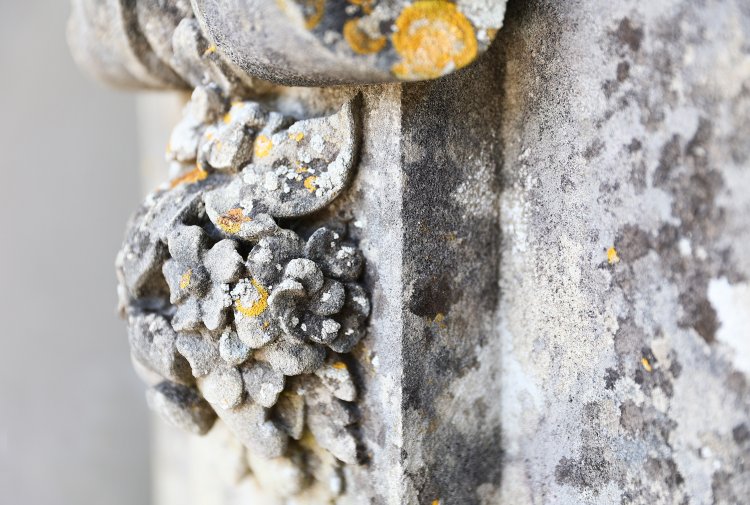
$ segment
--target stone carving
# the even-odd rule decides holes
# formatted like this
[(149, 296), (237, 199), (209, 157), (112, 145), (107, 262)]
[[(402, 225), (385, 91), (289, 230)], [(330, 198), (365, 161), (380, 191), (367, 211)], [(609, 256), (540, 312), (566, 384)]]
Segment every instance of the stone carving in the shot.
[[(347, 225), (336, 222), (318, 223), (304, 217), (326, 206), (343, 191), (352, 173), (358, 145), (357, 97), (331, 116), (296, 121), (248, 100), (228, 104), (218, 86), (198, 86), (174, 130), (168, 151), (174, 174), (172, 182), (149, 196), (131, 221), (117, 262), (121, 309), (128, 322), (133, 362), (150, 385), (147, 403), (172, 424), (196, 434), (206, 434), (219, 417), (247, 449), (258, 466), (280, 465), (296, 476), (297, 483), (273, 487), (283, 492), (296, 492), (311, 485), (327, 486), (333, 494), (341, 490), (340, 463), (358, 464), (358, 443), (354, 435), (357, 390), (349, 368), (352, 358), (347, 355), (364, 335), (370, 305), (367, 293), (358, 282), (365, 264), (361, 251), (347, 237)], [(283, 220), (295, 217), (294, 229)]]
[(71, 44), (78, 61), (100, 77), (120, 85), (141, 87), (190, 88), (208, 80), (226, 88), (253, 90), (269, 86), (258, 79), (286, 85), (322, 85), (422, 80), (440, 77), (468, 65), (487, 49), (502, 25), (506, 0), (345, 0), (335, 2), (322, 0), (145, 0), (73, 0), (70, 36)]
[(316, 85), (363, 82), (408, 81), (439, 77), (467, 65), (488, 48), (502, 24), (505, 8), (505, 0), (462, 0), (455, 2), (440, 0), (352, 0), (337, 2), (318, 0), (286, 0), (275, 2), (264, 0), (194, 0), (194, 10), (208, 36), (231, 61), (248, 74), (272, 81), (290, 85)]

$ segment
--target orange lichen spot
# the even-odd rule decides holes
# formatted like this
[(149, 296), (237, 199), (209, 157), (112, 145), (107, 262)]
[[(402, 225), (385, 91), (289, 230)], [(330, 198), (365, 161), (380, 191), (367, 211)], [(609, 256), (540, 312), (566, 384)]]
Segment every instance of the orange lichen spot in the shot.
[(253, 220), (249, 217), (245, 216), (242, 208), (233, 208), (218, 218), (217, 226), (225, 232), (231, 234), (237, 234), (241, 229), (242, 224)]
[(289, 138), (299, 143), (304, 137), (304, 133), (300, 132), (296, 132), (298, 133), (289, 133)]
[(359, 25), (359, 19), (351, 19), (345, 23), (343, 30), (343, 36), (353, 51), (356, 53), (365, 55), (379, 52), (386, 46), (386, 39), (384, 36), (372, 37), (364, 30)]
[(235, 303), (236, 310), (247, 317), (251, 317), (252, 318), (257, 317), (267, 309), (268, 305), (268, 298), (269, 294), (267, 290), (259, 283), (255, 279), (251, 279), (251, 283), (256, 289), (259, 295), (259, 299), (254, 302), (248, 307), (244, 306), (239, 299)]
[(215, 45), (211, 45), (205, 50), (204, 55), (205, 56), (215, 53), (217, 51), (217, 47)]
[(619, 262), (620, 260), (617, 250), (613, 247), (610, 247), (607, 251), (607, 259), (609, 264), (615, 264)]
[(303, 184), (306, 189), (311, 193), (314, 193), (316, 189), (317, 189), (315, 185), (318, 178), (317, 176), (309, 176), (304, 180)]
[(268, 136), (264, 135), (259, 135), (255, 142), (254, 150), (255, 156), (262, 158), (269, 155), (273, 147), (273, 142)]
[(338, 362), (334, 362), (331, 366), (336, 369), (339, 370), (347, 370), (347, 364), (341, 361), (336, 361)]
[(440, 505), (440, 500), (438, 499), (432, 501), (432, 505)]
[(441, 0), (419, 0), (404, 8), (395, 22), (397, 30), (392, 37), (394, 48), (401, 58), (392, 68), (393, 74), (400, 78), (413, 80), (417, 79), (438, 77), (456, 69), (466, 66), (476, 58), (478, 49), (475, 31), (471, 23), (458, 9), (455, 4)]
[(189, 285), (191, 280), (192, 274), (192, 269), (188, 269), (187, 271), (183, 273), (180, 279), (179, 287), (183, 290), (187, 288)]
[(170, 187), (173, 188), (181, 184), (190, 184), (198, 182), (203, 180), (208, 177), (208, 172), (204, 171), (200, 166), (196, 165), (196, 168), (176, 178), (171, 180)]
[(375, 0), (348, 0), (349, 3), (360, 7), (365, 14), (370, 14), (373, 10), (373, 5), (375, 2)]
[(643, 367), (646, 371), (650, 373), (653, 369), (652, 366), (647, 358), (643, 357), (641, 359), (641, 363)]
[(303, 0), (301, 1), (305, 18), (305, 27), (309, 30), (314, 29), (321, 21), (325, 12), (325, 0)]

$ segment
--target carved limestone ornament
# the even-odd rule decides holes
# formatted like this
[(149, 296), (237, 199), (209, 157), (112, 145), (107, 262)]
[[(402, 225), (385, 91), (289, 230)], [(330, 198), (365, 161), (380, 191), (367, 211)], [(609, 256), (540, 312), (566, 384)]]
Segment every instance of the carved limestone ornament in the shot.
[(149, 387), (146, 401), (170, 424), (202, 436), (220, 419), (245, 449), (249, 469), (259, 478), (267, 476), (275, 493), (288, 497), (302, 494), (333, 498), (345, 491), (343, 466), (365, 464), (368, 450), (358, 435), (356, 359), (351, 351), (364, 338), (370, 309), (369, 294), (361, 283), (365, 260), (345, 223), (330, 219), (325, 209), (346, 190), (356, 168), (360, 137), (360, 95), (352, 92), (336, 112), (321, 115), (297, 106), (301, 119), (273, 110), (284, 92), (277, 85), (325, 85), (417, 80), (438, 77), (468, 65), (488, 47), (503, 19), (505, 1), (381, 0), (74, 0), (68, 38), (77, 61), (105, 81), (124, 87), (193, 90), (180, 122), (173, 129), (167, 150), (171, 181), (148, 196), (129, 223), (123, 247), (117, 258), (120, 310), (127, 322), (132, 362)]
[[(187, 88), (196, 86), (206, 72), (213, 82), (238, 89), (259, 86), (263, 80), (286, 85), (309, 86), (421, 80), (440, 77), (470, 64), (488, 48), (502, 24), (506, 0), (104, 0), (73, 0), (73, 10), (69, 33), (70, 45), (78, 62), (100, 78), (121, 86), (160, 88)], [(195, 65), (202, 57), (206, 65)]]
[(299, 489), (322, 478), (326, 486), (342, 487), (336, 470), (341, 463), (358, 464), (358, 443), (354, 433), (356, 388), (349, 370), (349, 352), (364, 335), (370, 304), (366, 290), (358, 283), (364, 263), (361, 251), (347, 239), (346, 225), (334, 222), (285, 225), (285, 219), (301, 218), (323, 208), (341, 192), (350, 178), (357, 149), (356, 98), (330, 116), (297, 121), (248, 100), (229, 103), (216, 87), (197, 87), (172, 135), (168, 155), (178, 172), (169, 185), (148, 196), (129, 224), (125, 242), (117, 260), (121, 309), (127, 320), (133, 362), (150, 385), (147, 402), (170, 423), (197, 434), (206, 434), (218, 416), (255, 458), (271, 459), (292, 469)]

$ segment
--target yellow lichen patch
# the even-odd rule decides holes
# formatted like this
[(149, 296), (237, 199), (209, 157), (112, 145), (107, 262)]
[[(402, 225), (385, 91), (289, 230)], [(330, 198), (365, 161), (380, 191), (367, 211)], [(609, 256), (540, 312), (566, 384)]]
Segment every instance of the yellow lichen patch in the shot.
[(620, 260), (617, 250), (613, 247), (610, 247), (607, 251), (607, 259), (609, 264), (615, 264), (619, 262)]
[(267, 309), (268, 305), (268, 298), (269, 294), (267, 290), (259, 283), (255, 279), (251, 279), (251, 283), (256, 289), (259, 295), (259, 299), (254, 302), (248, 307), (244, 306), (239, 299), (235, 303), (236, 310), (247, 317), (253, 318), (257, 317)]
[(437, 77), (467, 65), (473, 61), (477, 55), (477, 41), (474, 29), (471, 23), (458, 9), (455, 4), (442, 0), (420, 0), (404, 8), (395, 22), (397, 30), (392, 37), (393, 46), (402, 59), (392, 67), (392, 71), (398, 78), (411, 80)]
[(306, 189), (311, 193), (314, 193), (317, 188), (316, 187), (316, 182), (318, 178), (317, 176), (310, 176), (305, 179), (303, 184)]
[(301, 2), (303, 5), (305, 17), (305, 27), (309, 30), (314, 29), (321, 21), (325, 12), (325, 0), (302, 0)]
[(437, 313), (433, 321), (436, 324), (441, 328), (444, 329), (448, 326), (445, 322), (445, 315), (442, 313)]
[(289, 138), (293, 140), (298, 143), (304, 138), (304, 133), (300, 132), (295, 132), (297, 133), (289, 133)]
[(348, 0), (349, 3), (360, 7), (365, 14), (370, 14), (373, 9), (373, 5), (376, 0)]
[(204, 55), (205, 56), (215, 53), (217, 51), (217, 47), (215, 45), (211, 45), (205, 50)]
[(184, 174), (183, 175), (171, 180), (170, 187), (173, 188), (181, 184), (190, 184), (198, 182), (203, 180), (208, 177), (208, 172), (204, 171), (200, 166), (196, 166), (196, 168), (191, 171)]
[(223, 117), (223, 121), (225, 124), (229, 124), (231, 122), (232, 118), (232, 116), (230, 112), (227, 112)]
[(184, 290), (185, 289), (189, 286), (191, 280), (192, 274), (192, 269), (188, 269), (187, 271), (182, 274), (179, 285), (180, 289)]
[(298, 174), (308, 173), (309, 172), (309, 168), (304, 166), (300, 164), (298, 164), (296, 170), (294, 171)]
[(336, 369), (339, 370), (347, 370), (347, 364), (341, 361), (336, 361), (338, 362), (334, 362), (331, 366)]
[(268, 136), (264, 135), (259, 135), (255, 142), (254, 150), (255, 156), (262, 158), (269, 155), (273, 147), (273, 142)]
[(243, 209), (239, 208), (233, 208), (218, 218), (217, 225), (225, 232), (231, 234), (237, 234), (241, 229), (242, 224), (253, 220), (243, 214)]
[(642, 359), (641, 357), (641, 363), (643, 367), (646, 371), (650, 373), (653, 370), (652, 366), (647, 358), (643, 357)]
[(440, 500), (438, 499), (434, 500), (433, 499), (432, 505), (440, 505)]
[(382, 50), (386, 44), (386, 38), (383, 36), (373, 38), (364, 30), (360, 27), (358, 19), (351, 19), (344, 24), (343, 33), (345, 39), (353, 51), (363, 55), (376, 53)]

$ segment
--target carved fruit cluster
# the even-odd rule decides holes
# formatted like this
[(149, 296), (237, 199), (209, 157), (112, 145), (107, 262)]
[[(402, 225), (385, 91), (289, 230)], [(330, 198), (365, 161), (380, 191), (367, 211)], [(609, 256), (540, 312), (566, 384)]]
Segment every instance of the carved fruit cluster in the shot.
[[(121, 307), (128, 321), (133, 363), (151, 385), (147, 395), (148, 403), (171, 423), (196, 434), (206, 434), (218, 416), (248, 450), (248, 464), (264, 468), (275, 465), (296, 477), (281, 487), (293, 494), (311, 483), (326, 483), (334, 493), (341, 490), (340, 462), (355, 464), (358, 460), (358, 444), (354, 436), (356, 388), (350, 370), (352, 359), (347, 355), (363, 336), (370, 307), (367, 293), (359, 283), (364, 263), (362, 252), (348, 238), (345, 224), (298, 224), (295, 231), (281, 227), (276, 219), (304, 216), (325, 206), (342, 191), (348, 180), (357, 143), (352, 104), (348, 102), (337, 115), (295, 122), (247, 101), (226, 106), (219, 95), (199, 87), (172, 137), (171, 157), (181, 170), (170, 186), (151, 194), (133, 217), (117, 261)], [(189, 163), (198, 163), (197, 169), (185, 170)]]

